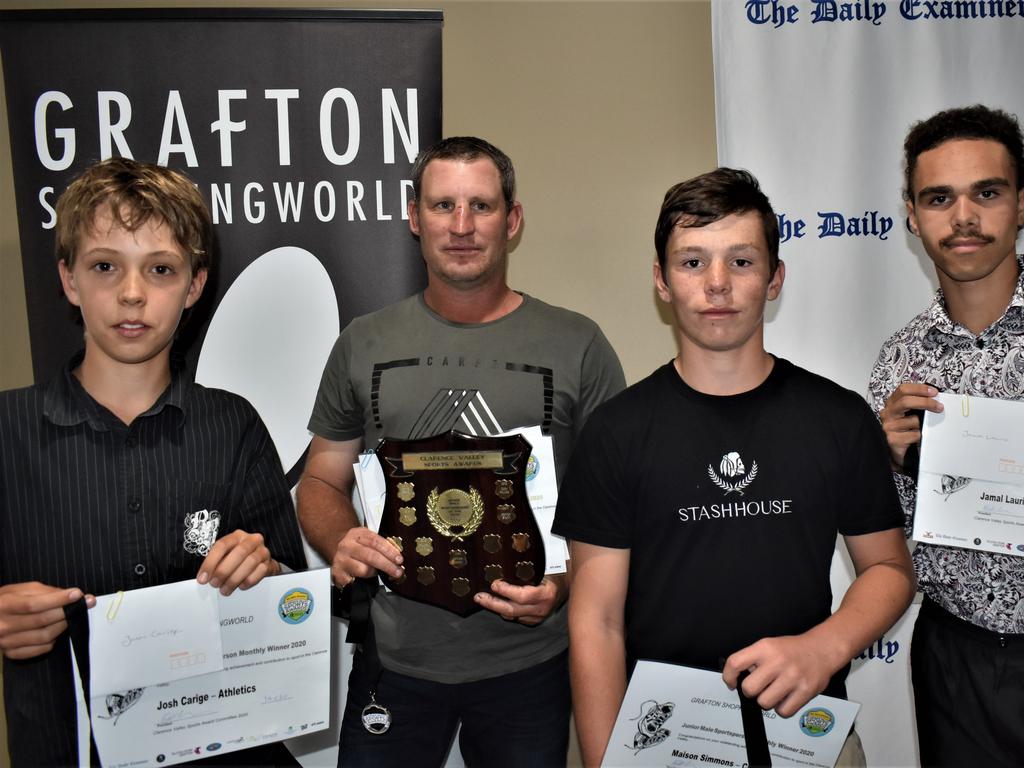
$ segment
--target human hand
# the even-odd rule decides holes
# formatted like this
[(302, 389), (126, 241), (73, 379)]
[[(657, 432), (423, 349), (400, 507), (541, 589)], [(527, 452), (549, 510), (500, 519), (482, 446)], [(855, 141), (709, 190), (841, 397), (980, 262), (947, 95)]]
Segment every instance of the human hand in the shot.
[(929, 384), (913, 382), (903, 382), (889, 397), (879, 415), (882, 426), (889, 446), (892, 463), (896, 467), (902, 469), (908, 447), (920, 441), (921, 435), (921, 423), (918, 415), (912, 412), (925, 410), (940, 414), (944, 407), (935, 398), (939, 391)]
[(765, 638), (733, 654), (727, 659), (723, 672), (723, 679), (730, 689), (735, 689), (741, 672), (751, 671), (742, 684), (742, 691), (749, 698), (756, 698), (758, 704), (763, 710), (775, 709), (780, 716), (788, 717), (794, 714), (813, 697), (825, 689), (832, 675), (844, 662), (837, 663), (825, 645), (806, 635)]
[(247, 589), (255, 585), (267, 575), (275, 575), (281, 572), (280, 566), (271, 556), (269, 549), (265, 546), (262, 534), (245, 532), (239, 529), (217, 540), (200, 566), (197, 579), (200, 584), (208, 583), (226, 596), (230, 595), (236, 588)]
[(9, 659), (27, 659), (47, 653), (51, 650), (57, 637), (67, 629), (63, 608), (85, 597), (90, 608), (96, 604), (93, 595), (86, 595), (78, 588), (59, 588), (35, 582), (26, 582), (6, 585), (0, 588), (0, 650)]
[(395, 578), (400, 578), (404, 571), (402, 567), (403, 557), (400, 550), (392, 542), (364, 526), (357, 526), (349, 529), (338, 543), (331, 567), (332, 578), (335, 585), (342, 588), (349, 585), (358, 578), (370, 578), (380, 571)]
[(536, 586), (516, 586), (499, 579), (491, 583), (492, 593), (482, 592), (477, 593), (474, 598), (478, 604), (510, 621), (514, 621), (531, 626), (541, 623), (564, 600), (565, 582), (564, 577), (546, 577)]

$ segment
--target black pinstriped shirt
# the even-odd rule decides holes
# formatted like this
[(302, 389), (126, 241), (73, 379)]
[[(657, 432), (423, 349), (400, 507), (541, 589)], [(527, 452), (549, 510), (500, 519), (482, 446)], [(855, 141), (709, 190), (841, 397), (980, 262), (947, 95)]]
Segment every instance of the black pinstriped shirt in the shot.
[[(127, 426), (89, 396), (71, 372), (81, 361), (80, 354), (50, 383), (0, 393), (0, 584), (35, 581), (97, 595), (194, 578), (203, 559), (203, 537), (221, 536), (238, 529), (262, 533), (274, 558), (297, 571), (306, 565), (291, 498), (275, 448), (259, 416), (248, 402), (233, 394), (196, 385), (179, 373), (153, 406)], [(69, 765), (77, 762), (76, 719), (67, 636), (46, 655), (25, 661), (4, 660), (3, 682), (12, 765)], [(215, 534), (197, 524), (192, 512), (217, 511), (220, 523)]]

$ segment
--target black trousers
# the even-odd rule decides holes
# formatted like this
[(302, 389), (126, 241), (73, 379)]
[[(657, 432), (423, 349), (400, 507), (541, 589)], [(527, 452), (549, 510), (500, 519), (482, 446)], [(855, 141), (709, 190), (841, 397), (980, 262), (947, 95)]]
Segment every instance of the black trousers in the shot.
[[(459, 743), (465, 763), (472, 768), (563, 768), (566, 764), (571, 706), (567, 651), (527, 670), (473, 682), (446, 684), (423, 680), (382, 669), (362, 651), (355, 654), (340, 737), (338, 768), (435, 768), (443, 765), (457, 727), (461, 721)], [(376, 701), (390, 711), (394, 721), (385, 734), (370, 734), (361, 721), (362, 708), (370, 701), (369, 690), (376, 689)]]
[(911, 650), (911, 667), (921, 762), (922, 766), (1024, 766), (1024, 635), (994, 633), (957, 618), (926, 597), (914, 629)]

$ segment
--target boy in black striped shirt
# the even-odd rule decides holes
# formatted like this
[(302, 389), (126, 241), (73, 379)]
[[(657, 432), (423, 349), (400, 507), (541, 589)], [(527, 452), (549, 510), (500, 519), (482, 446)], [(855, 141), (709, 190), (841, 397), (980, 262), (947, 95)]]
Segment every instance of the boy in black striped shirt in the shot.
[[(212, 241), (210, 214), (191, 180), (173, 170), (125, 159), (113, 159), (93, 165), (72, 183), (57, 202), (56, 254), (62, 287), (70, 303), (82, 312), (85, 347), (52, 382), (0, 394), (0, 648), (4, 655), (4, 688), (12, 764), (66, 765), (78, 762), (75, 710), (64, 607), (92, 595), (161, 584), (194, 577), (227, 595), (281, 571), (279, 561), (301, 570), (305, 561), (289, 492), (273, 442), (251, 404), (236, 395), (195, 385), (184, 373), (171, 370), (170, 349), (183, 315), (200, 298), (209, 272)], [(279, 756), (238, 752), (222, 757), (239, 764), (273, 764)]]

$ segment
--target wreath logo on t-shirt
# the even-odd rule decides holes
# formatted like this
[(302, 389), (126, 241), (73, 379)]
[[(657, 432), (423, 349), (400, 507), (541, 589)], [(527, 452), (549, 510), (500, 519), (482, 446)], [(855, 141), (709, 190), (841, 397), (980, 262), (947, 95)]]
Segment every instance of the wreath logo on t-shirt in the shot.
[(750, 472), (747, 472), (743, 461), (738, 452), (730, 452), (721, 457), (718, 474), (711, 465), (708, 465), (708, 474), (710, 479), (727, 494), (733, 492), (744, 495), (744, 489), (756, 478), (758, 470), (757, 461), (752, 461)]

